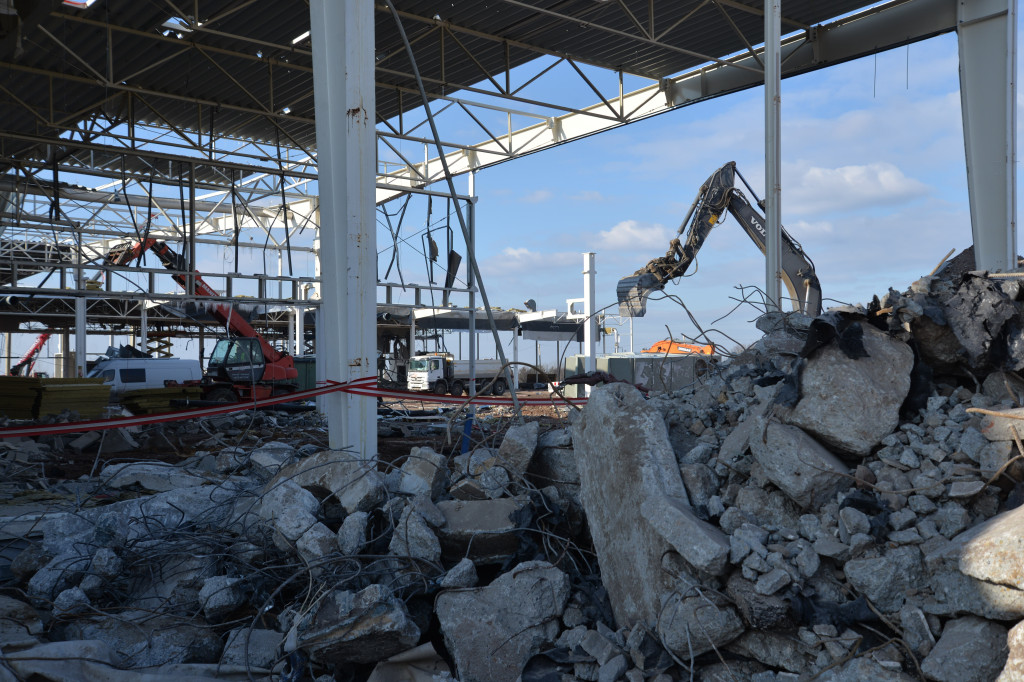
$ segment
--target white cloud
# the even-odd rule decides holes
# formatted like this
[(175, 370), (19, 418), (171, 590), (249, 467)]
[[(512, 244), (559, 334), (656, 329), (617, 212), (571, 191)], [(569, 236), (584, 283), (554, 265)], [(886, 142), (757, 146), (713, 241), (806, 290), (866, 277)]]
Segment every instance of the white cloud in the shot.
[(583, 190), (570, 197), (570, 199), (578, 201), (602, 201), (604, 197), (601, 192), (590, 190)]
[(553, 193), (549, 190), (536, 190), (524, 196), (521, 200), (527, 203), (540, 203), (549, 200), (553, 197)]
[(599, 249), (630, 250), (658, 250), (667, 248), (671, 237), (668, 230), (661, 224), (646, 224), (633, 220), (625, 220), (618, 223), (609, 230), (603, 230), (599, 232)]
[(833, 231), (833, 224), (829, 221), (819, 221), (811, 222), (800, 220), (785, 225), (786, 228), (796, 239), (803, 235), (814, 235), (831, 234)]
[(829, 168), (814, 166), (806, 168), (783, 196), (784, 211), (791, 213), (810, 213), (869, 208), (875, 206), (890, 206), (902, 204), (927, 195), (930, 187), (908, 176), (892, 163), (881, 162), (864, 165), (854, 165)]

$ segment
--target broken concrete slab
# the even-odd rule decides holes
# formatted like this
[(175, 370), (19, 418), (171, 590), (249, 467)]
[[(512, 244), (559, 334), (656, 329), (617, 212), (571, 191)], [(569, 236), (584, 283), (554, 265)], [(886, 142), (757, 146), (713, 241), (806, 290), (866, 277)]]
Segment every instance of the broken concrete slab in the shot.
[(99, 616), (72, 621), (65, 627), (67, 640), (100, 640), (123, 658), (128, 667), (153, 667), (173, 663), (212, 663), (217, 661), (223, 647), (219, 636), (203, 622), (175, 616), (163, 616), (141, 611), (130, 611), (111, 616)]
[(300, 557), (309, 565), (316, 565), (322, 562), (324, 558), (338, 550), (337, 535), (321, 522), (317, 522), (307, 529), (295, 543), (295, 548)]
[(901, 546), (887, 552), (883, 557), (856, 559), (846, 562), (843, 569), (850, 584), (874, 604), (883, 613), (897, 612), (903, 605), (906, 592), (918, 584), (923, 574), (920, 550), (915, 546)]
[(443, 658), (437, 654), (432, 644), (428, 642), (407, 651), (395, 655), (377, 664), (365, 682), (431, 682), (452, 679), (450, 668)]
[(1006, 637), (1007, 629), (999, 624), (972, 615), (947, 622), (943, 630), (942, 635), (927, 657), (921, 662), (921, 668), (929, 680), (940, 682), (985, 682), (995, 679), (1006, 663), (1008, 651)]
[(408, 557), (434, 563), (440, 561), (441, 549), (439, 540), (421, 515), (408, 506), (403, 511), (399, 520), (394, 529), (388, 549), (390, 554), (402, 557)]
[[(727, 565), (729, 546), (724, 533), (697, 518), (691, 511), (663, 418), (649, 407), (639, 391), (622, 383), (595, 388), (575, 427), (574, 437), (581, 483), (581, 499), (587, 515), (604, 582), (619, 627), (630, 627), (639, 622), (655, 627), (664, 597), (675, 592), (674, 579), (662, 570), (662, 557), (669, 551), (677, 552), (699, 570), (719, 575)], [(622, 547), (631, 547), (629, 554), (620, 551)]]
[(36, 635), (40, 635), (45, 627), (38, 611), (28, 604), (7, 596), (0, 595), (0, 649), (8, 651), (34, 645), (39, 642)]
[(203, 607), (204, 616), (210, 621), (218, 621), (231, 612), (242, 606), (246, 601), (246, 595), (240, 584), (242, 577), (222, 576), (209, 577), (205, 580), (198, 596)]
[(436, 499), (444, 492), (447, 476), (447, 461), (444, 456), (435, 452), (430, 447), (413, 447), (401, 468), (401, 479), (398, 491), (410, 495), (426, 494), (431, 500)]
[(281, 481), (290, 481), (308, 490), (321, 499), (334, 494), (348, 514), (358, 511), (368, 511), (381, 504), (386, 496), (386, 488), (383, 477), (376, 469), (376, 461), (365, 461), (357, 458), (350, 452), (326, 450), (284, 467), (267, 485), (268, 491)]
[(99, 473), (99, 477), (107, 486), (118, 489), (134, 485), (138, 485), (147, 490), (158, 492), (164, 492), (181, 488), (203, 485), (208, 482), (203, 478), (189, 473), (172, 465), (160, 463), (138, 462), (115, 464), (104, 467)]
[(478, 563), (499, 562), (514, 552), (518, 545), (517, 528), (513, 515), (527, 503), (524, 498), (502, 498), (494, 500), (448, 500), (439, 502), (437, 506), (444, 515), (447, 523), (440, 529), (440, 539), (444, 557), (453, 560), (468, 557)]
[(664, 645), (677, 656), (687, 659), (723, 646), (742, 634), (745, 628), (734, 607), (728, 604), (725, 599), (712, 594), (684, 597), (677, 591), (668, 598), (660, 620), (657, 624), (657, 630)]
[(559, 632), (558, 622), (569, 596), (570, 584), (568, 576), (547, 562), (536, 561), (521, 564), (499, 577), (487, 587), (442, 592), (436, 599), (436, 611), (447, 646), (456, 664), (458, 678), (464, 682), (512, 682), (518, 678), (528, 660), (544, 646), (554, 642)]
[(979, 525), (964, 531), (925, 559), (942, 578), (938, 583), (941, 588), (935, 592), (957, 612), (965, 611), (989, 618), (1004, 619), (1024, 617), (1024, 571), (1021, 560), (1024, 555), (1024, 507), (1019, 507), (994, 517)]
[(374, 584), (358, 592), (335, 590), (328, 592), (315, 606), (292, 625), (285, 640), (284, 648), (287, 653), (302, 648), (314, 661), (328, 665), (339, 665), (376, 662), (410, 648), (419, 641), (420, 630), (411, 619), (403, 601), (399, 599), (384, 585)]
[(360, 551), (366, 543), (366, 532), (369, 516), (368, 512), (356, 512), (347, 516), (342, 523), (337, 535), (337, 545), (343, 555), (353, 555)]
[(509, 427), (498, 451), (497, 457), (498, 461), (508, 472), (513, 479), (524, 476), (537, 448), (540, 423), (535, 421), (522, 424), (516, 424)]
[(439, 582), (439, 586), (444, 589), (463, 588), (468, 588), (476, 586), (478, 581), (478, 577), (475, 565), (471, 559), (463, 558), (444, 575)]
[(997, 442), (1006, 441), (1014, 441), (1014, 429), (1019, 437), (1024, 438), (1024, 408), (1009, 408), (999, 410), (999, 415), (985, 414), (981, 421), (980, 431), (988, 440)]
[(254, 628), (237, 628), (228, 633), (225, 647), (220, 659), (220, 664), (227, 666), (241, 666), (267, 670), (271, 669), (278, 658), (278, 651), (284, 635), (278, 631)]
[(750, 442), (751, 451), (768, 479), (782, 490), (791, 499), (804, 509), (817, 509), (835, 496), (838, 491), (851, 485), (846, 465), (799, 427), (758, 418)]
[[(306, 531), (317, 523), (316, 512), (321, 505), (315, 495), (291, 480), (272, 480), (265, 488), (259, 500), (256, 512), (260, 518), (266, 521), (290, 543), (296, 542)], [(252, 507), (253, 502), (243, 502), (243, 506)], [(285, 545), (282, 549), (288, 549)]]
[(867, 324), (863, 324), (863, 345), (869, 357), (849, 358), (834, 344), (820, 348), (807, 362), (800, 376), (801, 398), (795, 407), (788, 411), (779, 410), (782, 420), (811, 434), (832, 449), (849, 455), (863, 457), (869, 454), (876, 445), (899, 425), (899, 410), (910, 389), (910, 374), (913, 364), (913, 353), (907, 344), (891, 337)]
[(789, 611), (789, 604), (787, 600), (779, 596), (762, 594), (757, 591), (754, 583), (742, 577), (741, 572), (735, 572), (729, 579), (726, 586), (726, 592), (735, 604), (744, 621), (751, 627), (762, 630), (767, 630), (777, 626), (787, 620)]
[(996, 682), (1024, 682), (1024, 621), (1022, 621), (1009, 630), (1006, 643), (1008, 649), (1007, 660)]

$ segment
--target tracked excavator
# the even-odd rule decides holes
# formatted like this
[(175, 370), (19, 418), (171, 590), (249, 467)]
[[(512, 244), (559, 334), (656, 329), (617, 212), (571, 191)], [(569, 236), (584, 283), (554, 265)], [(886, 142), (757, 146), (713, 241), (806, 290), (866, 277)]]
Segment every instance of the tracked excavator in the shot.
[[(764, 206), (745, 179), (737, 171), (735, 162), (729, 162), (714, 172), (700, 189), (665, 256), (654, 259), (632, 275), (619, 280), (617, 290), (620, 316), (641, 317), (646, 314), (646, 302), (653, 293), (664, 289), (668, 282), (685, 274), (711, 231), (720, 221), (727, 209), (761, 251), (765, 254), (767, 237), (764, 216), (757, 212), (734, 183), (738, 176), (762, 210)], [(820, 285), (812, 262), (797, 242), (782, 228), (781, 275), (797, 310), (814, 318), (821, 313), (822, 297)]]

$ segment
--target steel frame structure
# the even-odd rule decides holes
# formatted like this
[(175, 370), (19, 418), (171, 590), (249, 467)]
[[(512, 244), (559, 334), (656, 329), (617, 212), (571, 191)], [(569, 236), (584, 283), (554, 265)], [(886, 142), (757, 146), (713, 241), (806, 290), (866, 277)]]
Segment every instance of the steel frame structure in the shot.
[[(284, 267), (287, 256), (316, 254), (319, 217), (309, 12), (266, 0), (164, 0), (165, 22), (155, 25), (138, 18), (152, 8), (116, 0), (98, 0), (107, 13), (72, 10), (48, 0), (24, 18), (26, 60), (9, 37), (0, 37), (0, 106), (20, 122), (0, 128), (0, 295), (36, 298), (70, 296), (109, 301), (190, 301), (194, 292), (172, 293), (164, 269), (130, 268), (144, 279), (128, 288), (116, 284), (129, 272), (111, 269), (99, 290), (92, 285), (98, 259), (110, 243), (150, 235), (176, 243), (194, 270), (206, 249), (235, 252), (235, 267), (226, 273), (205, 272), (229, 299), (242, 292), (256, 305), (319, 305), (302, 294), (320, 273)], [(374, 3), (377, 169), (375, 201), (380, 205), (442, 181), (445, 164), (452, 175), (464, 174), (684, 106), (764, 83), (764, 3), (758, 0), (612, 1), (498, 0), (484, 9), (414, 0), (398, 3), (431, 101), (429, 115), (440, 124), (444, 161), (436, 154), (408, 61), (394, 36), (386, 4)], [(787, 0), (781, 8), (781, 77), (791, 76), (952, 31), (968, 32), (1012, 6), (1012, 0), (986, 0), (967, 11), (955, 0), (841, 0), (824, 10), (809, 0)], [(237, 253), (251, 247), (278, 259), (278, 275), (238, 273)], [(992, 56), (973, 47), (961, 50), (981, 71)], [(0, 305), (0, 318), (9, 326), (26, 312)], [(564, 85), (557, 96), (534, 93), (554, 78)], [(1012, 187), (998, 214), (1013, 213)], [(18, 275), (34, 271), (36, 279), (19, 286)], [(478, 130), (476, 139), (447, 131)], [(972, 148), (990, 151), (987, 141), (975, 141)], [(989, 245), (999, 239), (975, 235)]]

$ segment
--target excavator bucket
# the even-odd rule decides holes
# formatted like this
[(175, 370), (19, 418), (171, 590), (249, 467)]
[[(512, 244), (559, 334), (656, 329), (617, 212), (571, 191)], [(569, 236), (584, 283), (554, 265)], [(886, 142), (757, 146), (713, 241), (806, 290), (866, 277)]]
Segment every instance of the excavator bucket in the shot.
[(646, 312), (646, 301), (653, 292), (663, 289), (664, 285), (658, 282), (657, 277), (651, 273), (638, 274), (620, 279), (617, 286), (617, 295), (619, 306), (619, 315), (625, 317), (643, 317)]

